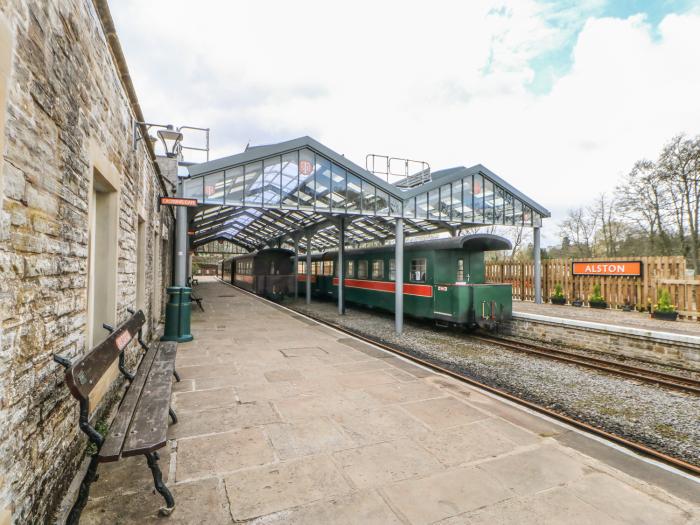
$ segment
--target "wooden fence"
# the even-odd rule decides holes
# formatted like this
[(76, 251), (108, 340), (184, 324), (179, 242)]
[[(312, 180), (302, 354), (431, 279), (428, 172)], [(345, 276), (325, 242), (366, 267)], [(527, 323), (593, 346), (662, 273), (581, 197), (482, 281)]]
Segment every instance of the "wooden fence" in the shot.
[[(579, 299), (586, 301), (596, 284), (600, 285), (602, 295), (611, 307), (615, 308), (627, 304), (642, 308), (655, 303), (662, 288), (669, 289), (673, 303), (681, 314), (687, 318), (700, 318), (700, 281), (686, 275), (685, 258), (677, 256), (670, 257), (646, 257), (594, 259), (575, 259), (579, 261), (587, 261), (642, 260), (642, 277), (572, 275), (572, 259), (546, 259), (542, 261), (542, 296), (544, 301), (548, 300), (557, 284), (561, 285), (568, 301)], [(513, 298), (526, 301), (534, 299), (534, 288), (533, 283), (534, 263), (506, 262), (486, 263), (486, 280), (492, 282), (512, 283), (513, 289)]]

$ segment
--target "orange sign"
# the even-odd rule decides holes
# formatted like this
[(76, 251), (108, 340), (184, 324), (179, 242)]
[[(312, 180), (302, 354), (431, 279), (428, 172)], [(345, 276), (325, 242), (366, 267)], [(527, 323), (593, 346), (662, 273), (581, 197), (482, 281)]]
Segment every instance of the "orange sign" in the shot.
[(199, 205), (197, 199), (186, 198), (172, 197), (160, 197), (160, 204), (163, 205), (195, 207)]
[(641, 276), (642, 272), (642, 261), (586, 261), (582, 262), (572, 262), (572, 271), (573, 275), (615, 276)]

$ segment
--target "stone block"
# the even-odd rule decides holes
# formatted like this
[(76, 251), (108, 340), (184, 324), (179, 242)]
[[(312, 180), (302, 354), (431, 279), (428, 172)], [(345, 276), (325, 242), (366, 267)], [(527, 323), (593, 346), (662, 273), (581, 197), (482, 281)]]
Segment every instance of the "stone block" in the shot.
[(382, 489), (393, 509), (399, 512), (413, 524), (424, 524), (437, 522), (482, 507), (489, 506), (512, 497), (513, 493), (502, 485), (499, 481), (476, 467), (461, 467), (421, 478), (402, 481)]
[[(187, 483), (171, 484), (169, 487), (176, 502), (176, 507), (171, 516), (167, 518), (168, 525), (222, 525), (231, 523), (223, 481), (216, 479), (207, 479)], [(162, 497), (149, 491), (119, 496), (107, 497), (91, 500), (84, 510), (80, 521), (81, 525), (104, 525), (127, 524), (162, 525), (165, 519), (158, 515), (158, 509), (165, 503)]]
[(225, 478), (231, 506), (231, 512), (235, 520), (241, 521), (292, 508), (319, 500), (333, 498), (349, 493), (353, 490), (329, 457), (320, 456), (281, 463), (277, 465), (245, 470)]
[(304, 456), (332, 452), (349, 448), (356, 446), (354, 442), (340, 430), (338, 426), (325, 416), (316, 418), (310, 418), (293, 422), (282, 422), (266, 425), (265, 429), (280, 459), (284, 460)]
[(178, 440), (176, 477), (178, 481), (213, 476), (219, 474), (223, 474), (243, 468), (261, 465), (272, 462), (275, 458), (273, 452), (264, 434), (260, 428), (248, 428), (234, 431)]
[(443, 429), (466, 424), (485, 419), (489, 416), (474, 408), (451, 397), (441, 397), (443, 398), (431, 399), (402, 405), (402, 408), (434, 430), (435, 429)]
[(354, 441), (359, 444), (369, 444), (398, 439), (407, 436), (412, 436), (427, 432), (426, 427), (404, 412), (397, 407), (381, 407), (377, 408), (367, 408), (335, 414), (331, 416)]
[(406, 437), (398, 440), (355, 448), (334, 453), (333, 456), (345, 475), (350, 478), (355, 486), (361, 489), (375, 487), (402, 480), (441, 471), (442, 467), (438, 461), (423, 448)]
[(525, 496), (579, 479), (585, 474), (584, 465), (565, 454), (555, 445), (541, 446), (535, 449), (481, 463), (478, 467), (492, 476), (510, 490), (520, 495)]
[(368, 525), (398, 525), (402, 523), (378, 494), (373, 491), (361, 491), (350, 495), (321, 501), (289, 510), (280, 511), (251, 521), (251, 525), (353, 525), (357, 524)]

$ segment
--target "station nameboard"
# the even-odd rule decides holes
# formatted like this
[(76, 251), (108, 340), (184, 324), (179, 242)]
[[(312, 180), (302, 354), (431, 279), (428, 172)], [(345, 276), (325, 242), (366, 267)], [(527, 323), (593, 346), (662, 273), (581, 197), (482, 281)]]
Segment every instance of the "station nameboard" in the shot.
[(174, 197), (160, 197), (160, 205), (180, 206), (193, 207), (199, 206), (197, 199), (186, 198)]
[(579, 275), (606, 276), (633, 276), (638, 277), (642, 275), (642, 261), (586, 261), (578, 262), (574, 261), (572, 264), (572, 275)]

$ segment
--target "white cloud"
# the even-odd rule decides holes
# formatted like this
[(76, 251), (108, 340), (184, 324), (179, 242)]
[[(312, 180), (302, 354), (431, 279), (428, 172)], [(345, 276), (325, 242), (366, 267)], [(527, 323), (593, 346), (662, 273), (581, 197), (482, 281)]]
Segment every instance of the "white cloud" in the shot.
[[(382, 153), (428, 160), (434, 168), (482, 163), (555, 213), (545, 224), (545, 239), (555, 241), (556, 224), (567, 207), (588, 203), (599, 191), (609, 190), (637, 158), (655, 156), (663, 142), (678, 132), (700, 133), (700, 106), (695, 104), (700, 82), (700, 15), (669, 15), (654, 29), (640, 14), (626, 19), (596, 18), (600, 4), (558, 9), (534, 0), (461, 2), (354, 2), (341, 9), (336, 2), (205, 2), (131, 0), (111, 5), (146, 119), (173, 123), (211, 126), (214, 157), (239, 152), (249, 139), (255, 144), (309, 134), (361, 164), (367, 152)], [(533, 60), (559, 52), (571, 38), (576, 38), (570, 70), (543, 95), (527, 89), (534, 76)]]

